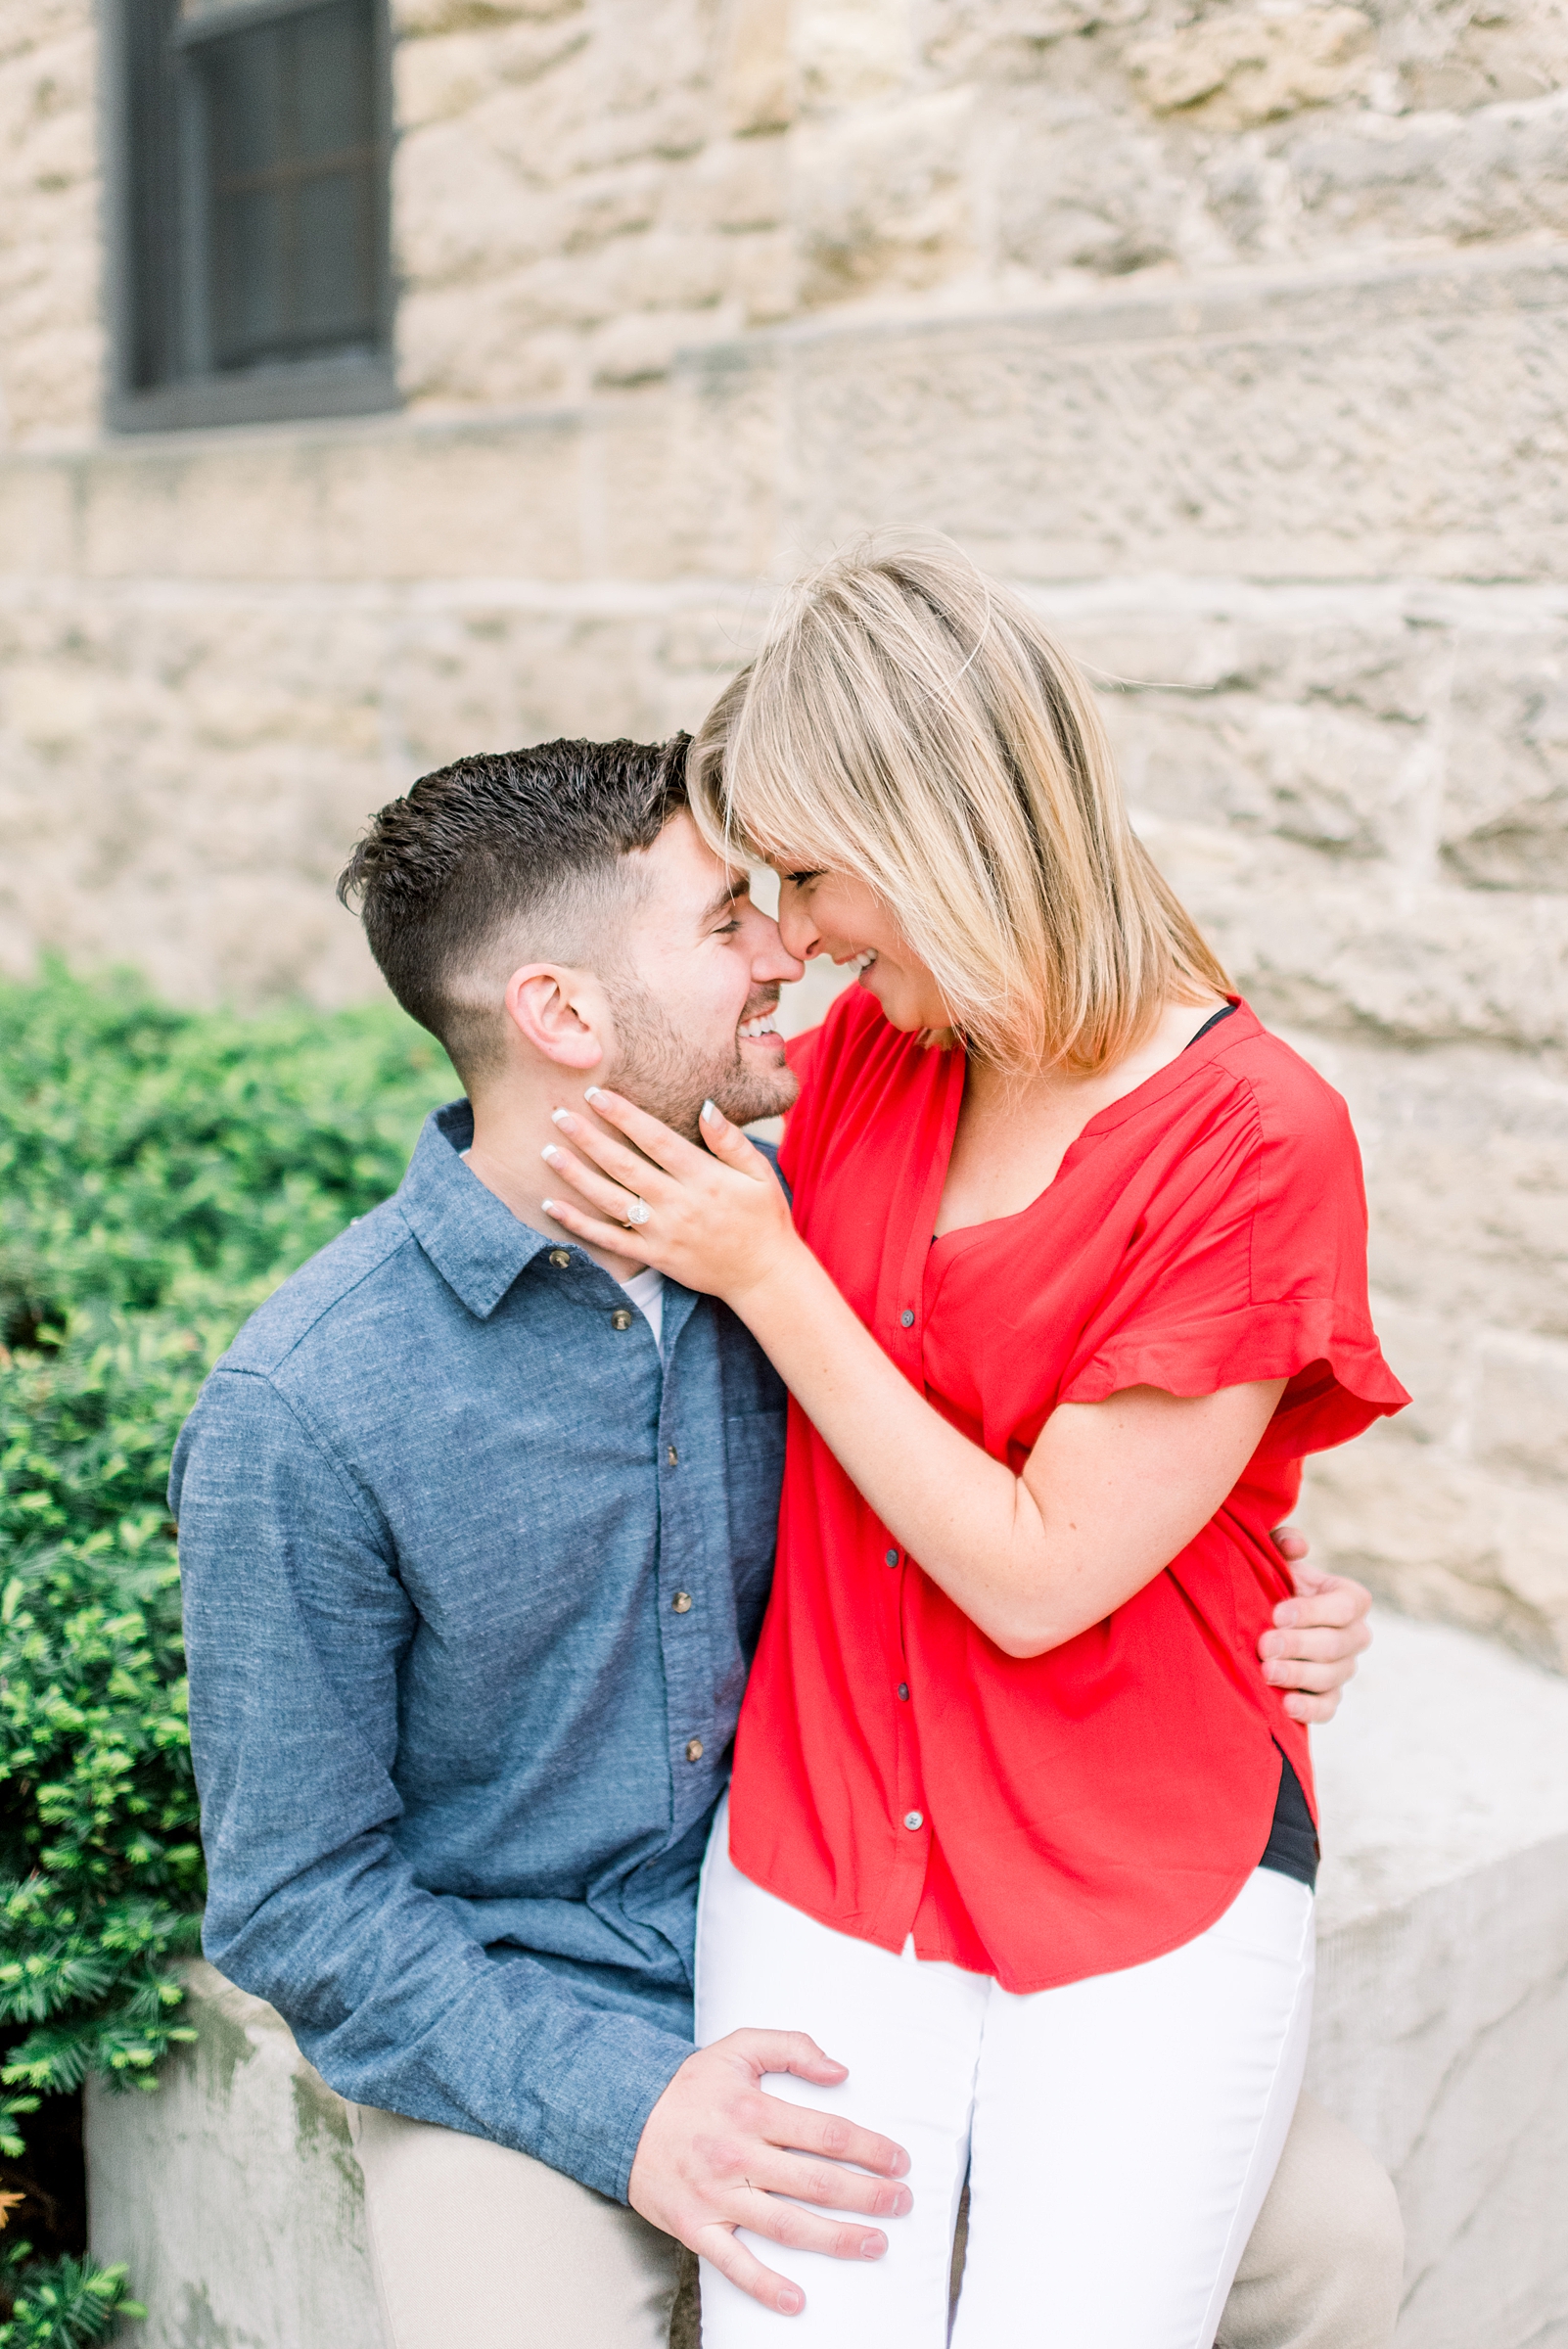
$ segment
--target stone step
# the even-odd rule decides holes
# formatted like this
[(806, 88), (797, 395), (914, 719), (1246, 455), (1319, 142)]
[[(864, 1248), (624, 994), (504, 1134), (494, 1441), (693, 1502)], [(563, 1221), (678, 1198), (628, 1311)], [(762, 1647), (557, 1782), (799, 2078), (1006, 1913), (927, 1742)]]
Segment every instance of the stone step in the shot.
[[(1309, 2086), (1377, 2150), (1396, 2178), (1408, 2234), (1407, 2284), (1397, 2349), (1561, 2349), (1568, 2338), (1568, 2240), (1560, 2206), (1568, 2135), (1568, 1684), (1461, 1633), (1384, 1615), (1373, 1651), (1334, 1726), (1315, 1738), (1326, 1854), (1319, 1907), (1319, 1982)], [(99, 2258), (126, 2261), (149, 2314), (142, 2349), (188, 2349), (192, 2341), (244, 2341), (267, 2349), (381, 2349), (366, 2256), (361, 2190), (342, 2103), (302, 2059), (277, 2014), (198, 1962), (189, 1975), (200, 2043), (172, 2064), (158, 2095), (142, 2098), (88, 2086), (86, 2122), (92, 2243)]]

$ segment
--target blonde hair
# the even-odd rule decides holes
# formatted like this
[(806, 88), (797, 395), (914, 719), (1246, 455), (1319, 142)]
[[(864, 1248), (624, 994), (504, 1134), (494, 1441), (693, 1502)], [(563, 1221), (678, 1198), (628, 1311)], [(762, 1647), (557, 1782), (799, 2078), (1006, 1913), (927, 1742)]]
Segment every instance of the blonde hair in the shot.
[(710, 844), (731, 859), (786, 857), (858, 877), (882, 898), (942, 990), (955, 1030), (986, 1059), (1019, 1074), (1056, 1065), (1086, 1073), (1112, 1065), (1143, 1038), (1166, 1001), (1229, 990), (1226, 975), (1130, 828), (1095, 701), (1079, 671), (1023, 599), (991, 580), (946, 540), (868, 541), (807, 576), (791, 590), (760, 652), (720, 697), (692, 743), (686, 766), (692, 813)]

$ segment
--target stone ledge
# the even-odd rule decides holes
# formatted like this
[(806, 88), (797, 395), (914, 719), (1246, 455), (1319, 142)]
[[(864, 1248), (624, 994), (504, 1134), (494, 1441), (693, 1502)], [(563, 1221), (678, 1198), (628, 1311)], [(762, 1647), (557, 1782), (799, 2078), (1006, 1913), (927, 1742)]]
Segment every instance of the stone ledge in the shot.
[[(1375, 1649), (1334, 1727), (1316, 1739), (1326, 1850), (1319, 1914), (1319, 1985), (1310, 2086), (1389, 2163), (1399, 2187), (1408, 2234), (1407, 2290), (1398, 2349), (1568, 2349), (1568, 2244), (1558, 2208), (1568, 2142), (1568, 1686), (1464, 1634), (1383, 1616)], [(86, 2121), (93, 2248), (101, 2258), (127, 2260), (150, 2313), (143, 2349), (381, 2349), (366, 2260), (362, 2206), (342, 2105), (300, 2055), (275, 2013), (199, 1963), (189, 1970), (200, 2045), (173, 2064), (161, 2092), (151, 2099), (89, 2089)]]
[(911, 521), (950, 528), (991, 566), (1040, 581), (1141, 569), (1363, 579), (1405, 570), (1436, 577), (1551, 579), (1568, 562), (1560, 381), (1568, 338), (1568, 256), (1557, 244), (1366, 267), (1214, 277), (1053, 305), (767, 329), (683, 353), (667, 385), (560, 409), (152, 438), (139, 446), (0, 460), (0, 543), (23, 531), (38, 573), (91, 577), (440, 578), (521, 573), (543, 578), (756, 577), (799, 547), (829, 545), (859, 527)]

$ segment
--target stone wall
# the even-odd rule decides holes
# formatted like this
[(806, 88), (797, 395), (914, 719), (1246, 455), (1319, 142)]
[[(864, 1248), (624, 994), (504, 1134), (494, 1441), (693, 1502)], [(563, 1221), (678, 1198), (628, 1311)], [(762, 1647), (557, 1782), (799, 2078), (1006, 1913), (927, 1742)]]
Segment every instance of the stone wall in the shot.
[(1348, 1093), (1367, 1149), (1380, 1318), (1416, 1409), (1314, 1472), (1313, 1519), (1327, 1551), (1412, 1606), (1499, 1634), (1540, 1660), (1568, 1663), (1568, 13), (1550, 0), (1388, 0), (1385, 7), (966, 0), (396, 0), (400, 415), (361, 421), (107, 440), (98, 429), (103, 349), (94, 41), (88, 0), (0, 0), (0, 968), (28, 969), (40, 947), (140, 964), (176, 994), (349, 998), (376, 983), (329, 884), (364, 812), (455, 753), (565, 732), (660, 734), (696, 718), (754, 639), (780, 578), (866, 525), (937, 525), (1026, 589), (1098, 673), (1141, 823), (1255, 999)]

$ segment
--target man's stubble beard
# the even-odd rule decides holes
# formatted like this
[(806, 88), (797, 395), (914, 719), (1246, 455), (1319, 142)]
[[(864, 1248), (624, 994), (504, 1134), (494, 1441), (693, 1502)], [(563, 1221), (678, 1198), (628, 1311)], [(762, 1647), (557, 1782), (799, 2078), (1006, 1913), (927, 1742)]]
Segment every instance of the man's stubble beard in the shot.
[[(787, 1066), (749, 1066), (737, 1037), (732, 1038), (728, 1054), (708, 1052), (681, 1036), (657, 998), (635, 982), (624, 980), (608, 986), (620, 1047), (607, 1082), (689, 1140), (698, 1140), (701, 1106), (710, 1098), (737, 1126), (782, 1114), (794, 1102), (800, 1086)], [(767, 992), (742, 1016), (754, 1017), (772, 1007), (773, 994)]]

